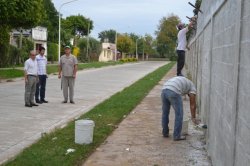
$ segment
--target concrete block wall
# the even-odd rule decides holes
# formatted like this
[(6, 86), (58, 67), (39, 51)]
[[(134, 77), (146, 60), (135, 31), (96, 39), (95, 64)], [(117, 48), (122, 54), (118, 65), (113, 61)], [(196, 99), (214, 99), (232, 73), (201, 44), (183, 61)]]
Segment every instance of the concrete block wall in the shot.
[(242, 6), (241, 29), (241, 33), (240, 44), (241, 48), (240, 52), (239, 69), (239, 73), (238, 94), (237, 98), (238, 100), (237, 109), (238, 113), (238, 117), (236, 133), (236, 152), (235, 165), (250, 165), (250, 1), (248, 0), (243, 0), (242, 2)]
[(186, 59), (186, 65), (198, 90), (197, 96), (198, 112), (203, 122), (208, 125), (208, 129), (206, 133), (207, 144), (207, 148), (212, 160), (214, 166), (241, 166), (249, 165), (250, 161), (250, 0), (213, 0), (207, 1), (203, 0), (201, 7), (203, 14), (199, 14), (197, 32), (195, 37), (189, 42), (191, 50), (187, 52)]

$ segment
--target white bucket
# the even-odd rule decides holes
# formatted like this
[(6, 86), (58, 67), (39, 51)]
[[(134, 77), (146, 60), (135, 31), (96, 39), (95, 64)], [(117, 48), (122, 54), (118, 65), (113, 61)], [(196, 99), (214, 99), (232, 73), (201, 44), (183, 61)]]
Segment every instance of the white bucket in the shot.
[(187, 135), (188, 133), (188, 129), (189, 119), (185, 119), (183, 122), (182, 127), (182, 135)]
[(94, 121), (90, 120), (79, 120), (75, 121), (75, 143), (80, 144), (88, 144), (92, 143), (93, 139), (93, 135), (94, 127), (95, 126)]

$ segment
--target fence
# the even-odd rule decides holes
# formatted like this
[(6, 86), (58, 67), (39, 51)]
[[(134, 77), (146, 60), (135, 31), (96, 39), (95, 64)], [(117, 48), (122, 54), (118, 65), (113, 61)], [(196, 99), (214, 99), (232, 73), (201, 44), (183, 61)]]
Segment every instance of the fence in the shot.
[(186, 59), (186, 65), (191, 75), (193, 80), (196, 84), (198, 93), (197, 98), (198, 110), (203, 122), (208, 125), (208, 129), (206, 133), (207, 146), (208, 152), (212, 160), (214, 166), (244, 166), (249, 165), (250, 161), (250, 64), (250, 0), (203, 0), (201, 7), (202, 13), (199, 14), (196, 36), (189, 42), (191, 50), (187, 52)]

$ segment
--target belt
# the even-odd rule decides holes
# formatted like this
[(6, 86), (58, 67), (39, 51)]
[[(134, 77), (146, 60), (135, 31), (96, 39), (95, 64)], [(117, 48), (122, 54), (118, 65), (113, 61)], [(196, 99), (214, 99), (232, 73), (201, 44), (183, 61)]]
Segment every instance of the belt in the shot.
[(36, 77), (38, 76), (36, 75), (30, 75), (30, 74), (27, 76)]

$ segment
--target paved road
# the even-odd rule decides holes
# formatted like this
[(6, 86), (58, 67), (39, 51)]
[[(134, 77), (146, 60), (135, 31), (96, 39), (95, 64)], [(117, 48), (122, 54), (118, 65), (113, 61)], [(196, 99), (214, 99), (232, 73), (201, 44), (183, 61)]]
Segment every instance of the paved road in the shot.
[(127, 64), (97, 69), (92, 69), (78, 72), (77, 77), (75, 91), (75, 106), (69, 103), (65, 104), (61, 104), (62, 99), (63, 101), (62, 92), (60, 89), (60, 80), (57, 79), (57, 76), (50, 76), (47, 83), (46, 98), (50, 102), (47, 104), (43, 104), (38, 107), (34, 107), (30, 108), (24, 107), (24, 80), (14, 82), (4, 83), (0, 83), (0, 152), (0, 163), (1, 163), (14, 156), (20, 152), (24, 148), (36, 141), (41, 137), (41, 133), (50, 131), (57, 127), (61, 127), (67, 122), (75, 118), (88, 111), (96, 105), (109, 97), (115, 93), (130, 85), (147, 74), (164, 65), (167, 62), (141, 62), (139, 63)]

